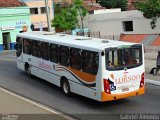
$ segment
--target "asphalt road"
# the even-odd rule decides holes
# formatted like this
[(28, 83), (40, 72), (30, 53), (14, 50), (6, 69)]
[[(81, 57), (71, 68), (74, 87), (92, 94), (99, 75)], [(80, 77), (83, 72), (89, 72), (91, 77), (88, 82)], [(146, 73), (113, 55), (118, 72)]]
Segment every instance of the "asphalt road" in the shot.
[(21, 95), (22, 96), (29, 98), (46, 105), (50, 107), (58, 110), (62, 112), (70, 115), (76, 118), (86, 120), (90, 119), (95, 120), (99, 119), (97, 120), (105, 119), (105, 120), (110, 117), (114, 119), (120, 118), (120, 114), (125, 114), (129, 113), (136, 114), (142, 113), (146, 114), (151, 113), (159, 113), (160, 115), (160, 86), (146, 84), (146, 91), (145, 95), (140, 96), (132, 97), (125, 99), (109, 102), (101, 103), (84, 97), (77, 95), (72, 96), (74, 97), (68, 97), (66, 96), (62, 93), (60, 88), (45, 81), (41, 79), (34, 77), (36, 78), (28, 78), (27, 75), (16, 67), (16, 59), (15, 55), (11, 54), (7, 54), (5, 55), (0, 55), (0, 86), (1, 86)]

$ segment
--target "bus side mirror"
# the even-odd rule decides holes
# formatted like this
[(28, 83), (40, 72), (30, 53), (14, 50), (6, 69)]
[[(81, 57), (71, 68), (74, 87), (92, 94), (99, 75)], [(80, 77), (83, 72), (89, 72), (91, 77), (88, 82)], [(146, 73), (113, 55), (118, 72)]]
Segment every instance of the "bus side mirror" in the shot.
[(18, 43), (16, 43), (14, 47), (15, 50), (18, 50)]

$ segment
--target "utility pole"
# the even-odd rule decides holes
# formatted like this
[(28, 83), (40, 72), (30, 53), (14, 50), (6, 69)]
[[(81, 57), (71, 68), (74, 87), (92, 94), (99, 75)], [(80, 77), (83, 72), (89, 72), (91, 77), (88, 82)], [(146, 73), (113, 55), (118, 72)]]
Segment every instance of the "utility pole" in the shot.
[(54, 19), (54, 0), (52, 0), (52, 16)]
[(46, 13), (47, 20), (48, 28), (48, 32), (51, 32), (51, 24), (50, 17), (48, 4), (48, 0), (45, 0)]

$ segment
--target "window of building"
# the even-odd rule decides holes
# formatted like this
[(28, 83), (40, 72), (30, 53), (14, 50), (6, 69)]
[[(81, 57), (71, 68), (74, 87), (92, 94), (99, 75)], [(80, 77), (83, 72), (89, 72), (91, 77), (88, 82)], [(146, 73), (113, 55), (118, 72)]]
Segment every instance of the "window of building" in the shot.
[(125, 32), (133, 31), (133, 21), (123, 21), (123, 27)]
[(58, 45), (52, 44), (50, 44), (50, 61), (55, 62), (53, 63), (58, 63)]
[(24, 39), (23, 42), (23, 53), (25, 53), (31, 55), (31, 50), (32, 52), (31, 47), (32, 49), (31, 44), (31, 40), (27, 39)]
[(49, 43), (43, 42), (41, 46), (42, 48), (42, 59), (49, 60)]
[(60, 61), (59, 61), (61, 65), (68, 66), (69, 66), (69, 48), (64, 46), (60, 46)]
[(99, 60), (98, 53), (94, 52), (88, 51), (83, 50), (85, 51), (82, 51), (82, 71), (87, 72), (93, 74), (97, 74), (99, 64)]
[(41, 42), (39, 41), (33, 41), (32, 44), (33, 48), (32, 55), (36, 57), (39, 57), (40, 59), (41, 55)]
[(70, 51), (70, 67), (76, 69), (81, 70), (81, 51), (82, 50), (78, 49), (71, 48)]
[(46, 12), (46, 8), (45, 7), (41, 7), (40, 10), (41, 10), (41, 14), (45, 14)]
[(31, 15), (38, 14), (38, 8), (30, 8), (30, 13)]

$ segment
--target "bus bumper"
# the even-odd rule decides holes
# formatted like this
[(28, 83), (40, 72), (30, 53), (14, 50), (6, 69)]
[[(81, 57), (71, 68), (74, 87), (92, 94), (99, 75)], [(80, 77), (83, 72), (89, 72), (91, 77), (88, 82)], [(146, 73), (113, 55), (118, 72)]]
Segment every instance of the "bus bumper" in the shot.
[(145, 86), (143, 86), (143, 87), (137, 90), (131, 92), (120, 94), (108, 94), (104, 92), (101, 93), (101, 100), (102, 102), (116, 100), (129, 97), (131, 96), (135, 96), (144, 94), (145, 92)]

